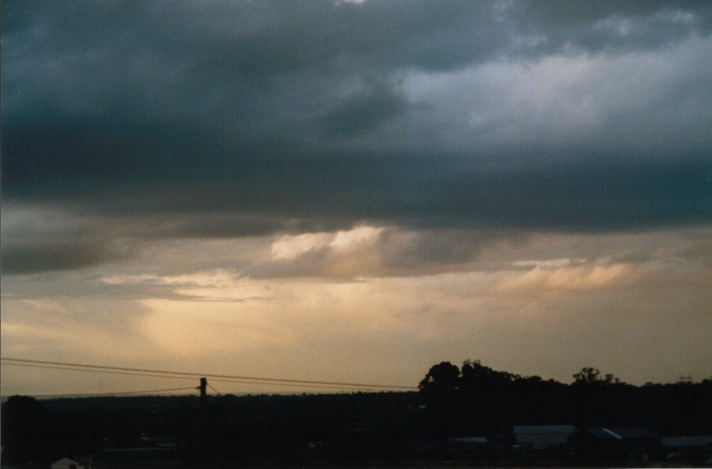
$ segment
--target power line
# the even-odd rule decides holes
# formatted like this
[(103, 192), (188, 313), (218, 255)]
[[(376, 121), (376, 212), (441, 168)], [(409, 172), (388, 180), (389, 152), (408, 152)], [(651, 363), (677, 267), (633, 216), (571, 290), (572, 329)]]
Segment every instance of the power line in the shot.
[(220, 396), (221, 394), (218, 390), (209, 383), (207, 383), (207, 386), (213, 390), (216, 394)]
[(2, 361), (9, 365), (44, 367), (55, 369), (66, 369), (72, 371), (78, 371), (112, 373), (161, 378), (186, 379), (194, 379), (198, 377), (208, 377), (215, 381), (240, 383), (309, 387), (323, 387), (353, 390), (376, 389), (394, 389), (413, 390), (413, 387), (394, 385), (323, 381), (257, 377), (189, 372), (153, 369), (148, 369), (84, 364), (2, 357)]
[[(6, 361), (5, 366), (12, 366), (70, 371), (109, 374), (113, 374), (133, 376), (187, 380), (194, 380), (199, 374), (190, 377), (182, 376), (173, 376), (165, 374), (154, 374), (144, 373), (80, 368), (67, 366), (44, 365), (23, 363), (15, 363)], [(237, 384), (252, 384), (304, 388), (321, 388), (351, 391), (355, 390), (360, 391), (364, 388), (352, 386), (348, 387), (332, 385), (312, 384), (281, 383), (270, 382), (263, 379), (257, 380), (250, 380), (249, 378), (231, 379), (211, 378), (211, 382), (219, 382)]]
[(108, 396), (131, 395), (149, 394), (154, 393), (171, 392), (189, 390), (194, 390), (194, 387), (184, 387), (182, 388), (160, 389), (133, 391), (112, 392), (102, 393), (83, 393), (61, 394), (39, 394), (31, 395), (31, 397), (49, 398), (68, 397), (66, 398), (75, 397), (95, 397)]
[(153, 377), (162, 378), (188, 380), (193, 380), (193, 377), (173, 376), (168, 375), (152, 374), (133, 372), (126, 372), (106, 370), (100, 370), (88, 369), (65, 366), (44, 365), (23, 363), (6, 362), (5, 359), (2, 359), (6, 366), (12, 366), (36, 368), (61, 370), (70, 371), (86, 372), (106, 374), (113, 374), (133, 376)]
[[(257, 381), (238, 380), (216, 379), (211, 379), (211, 382), (215, 382), (239, 384), (245, 384), (268, 385), (286, 387), (307, 388), (312, 389), (316, 388), (323, 389), (341, 390), (348, 391), (362, 391), (365, 389), (363, 388), (351, 386), (351, 387), (331, 385), (303, 384), (281, 383), (277, 383)], [(411, 390), (413, 388), (407, 388)]]

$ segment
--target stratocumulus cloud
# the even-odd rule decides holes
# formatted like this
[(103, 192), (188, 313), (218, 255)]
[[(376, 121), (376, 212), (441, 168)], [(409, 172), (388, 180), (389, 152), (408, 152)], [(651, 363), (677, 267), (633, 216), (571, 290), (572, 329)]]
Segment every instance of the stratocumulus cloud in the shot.
[[(320, 224), (345, 227), (364, 219), (430, 226), (448, 225), (501, 226), (588, 230), (705, 222), (711, 218), (710, 113), (710, 8), (706, 4), (631, 3), (578, 7), (552, 2), (388, 2), (341, 3), (324, 1), (289, 4), (237, 2), (200, 5), (185, 2), (103, 6), (87, 3), (8, 4), (4, 17), (3, 192), (8, 200), (45, 201), (61, 199), (76, 210), (134, 215), (221, 212), (262, 218), (258, 229), (248, 220), (233, 223), (232, 232), (282, 230), (299, 221), (311, 231)], [(220, 236), (225, 227), (205, 227)]]

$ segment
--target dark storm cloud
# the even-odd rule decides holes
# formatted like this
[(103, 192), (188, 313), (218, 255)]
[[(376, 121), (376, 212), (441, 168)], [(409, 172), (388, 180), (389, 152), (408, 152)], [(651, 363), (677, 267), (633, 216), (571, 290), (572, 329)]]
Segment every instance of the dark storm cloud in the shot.
[(692, 1), (674, 2), (663, 0), (641, 0), (569, 2), (565, 0), (526, 0), (518, 2), (513, 2), (511, 8), (516, 11), (515, 17), (520, 21), (519, 26), (530, 34), (544, 36), (547, 40), (544, 48), (579, 47), (589, 51), (597, 51), (609, 49), (653, 48), (674, 41), (691, 33), (709, 34), (712, 27), (712, 6), (706, 1)]
[(28, 274), (48, 271), (77, 269), (96, 265), (121, 258), (121, 254), (104, 245), (94, 245), (85, 241), (56, 241), (54, 242), (44, 242), (39, 244), (27, 243), (3, 246), (2, 255), (2, 270), (8, 274)]
[(407, 102), (403, 97), (396, 94), (389, 87), (377, 84), (365, 91), (356, 92), (340, 100), (325, 114), (323, 122), (327, 135), (339, 137), (361, 135), (375, 129), (382, 123), (403, 112), (407, 107)]
[[(526, 135), (501, 144), (478, 147), (476, 138), (453, 149), (433, 147), (432, 135), (457, 140), (456, 132), (432, 113), (433, 104), (410, 100), (403, 85), (407, 74), (451, 73), (495, 61), (535, 60), (548, 54), (595, 54), (651, 50), (710, 34), (711, 16), (709, 2), (478, 2), (368, 1), (358, 4), (342, 2), (5, 2), (3, 14), (3, 193), (8, 201), (60, 203), (72, 211), (99, 217), (125, 216), (148, 221), (145, 236), (226, 236), (347, 227), (360, 220), (425, 227), (488, 227), (512, 229), (609, 230), (709, 222), (712, 217), (712, 167), (709, 134), (684, 128), (667, 142), (669, 151), (651, 161), (640, 142), (683, 110), (703, 128), (711, 121), (707, 69), (680, 73), (653, 110), (642, 106), (653, 123), (643, 131), (613, 112), (610, 126), (614, 139), (591, 150), (564, 131), (546, 135)], [(45, 253), (59, 265), (63, 255)], [(159, 217), (174, 218), (173, 222), (154, 222)]]

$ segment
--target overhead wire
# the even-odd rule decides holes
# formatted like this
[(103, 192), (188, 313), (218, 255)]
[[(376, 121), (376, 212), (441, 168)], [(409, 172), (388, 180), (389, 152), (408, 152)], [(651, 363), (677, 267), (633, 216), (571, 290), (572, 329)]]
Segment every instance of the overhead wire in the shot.
[(33, 367), (73, 371), (118, 374), (159, 378), (184, 379), (194, 379), (198, 377), (211, 378), (212, 381), (230, 383), (286, 386), (308, 388), (323, 388), (347, 390), (384, 390), (389, 389), (414, 390), (414, 387), (397, 385), (375, 384), (324, 381), (258, 377), (177, 371), (167, 370), (97, 365), (62, 362), (5, 357), (0, 357), (2, 362), (7, 365)]
[[(153, 374), (104, 370), (87, 369), (58, 366), (30, 364), (16, 363), (6, 362), (5, 365), (12, 366), (36, 368), (95, 373), (111, 374), (126, 375), (130, 376), (187, 380), (192, 380), (196, 377), (175, 376), (160, 374)], [(332, 385), (312, 384), (280, 383), (269, 382), (264, 380), (234, 379), (211, 378), (211, 382), (218, 382), (236, 384), (248, 384), (274, 386), (291, 387), (317, 389), (356, 390), (363, 390), (363, 388), (352, 386), (348, 387)]]
[(207, 386), (211, 389), (218, 395), (222, 395), (218, 390), (209, 383), (207, 383)]
[(172, 379), (191, 380), (195, 379), (192, 377), (175, 376), (165, 375), (149, 374), (134, 372), (126, 372), (106, 370), (97, 370), (80, 368), (65, 366), (44, 365), (23, 363), (6, 362), (6, 360), (2, 359), (5, 365), (23, 367), (37, 368), (62, 370), (69, 371), (90, 372), (94, 373), (111, 374), (134, 376), (155, 377)]
[(149, 395), (152, 393), (175, 392), (177, 391), (194, 390), (194, 387), (184, 387), (180, 388), (158, 389), (131, 391), (108, 392), (104, 393), (73, 393), (51, 394), (33, 394), (32, 397), (47, 398), (62, 398), (85, 397), (119, 396), (122, 395)]
[(212, 379), (211, 379), (211, 382), (215, 382), (239, 384), (269, 385), (273, 386), (303, 388), (316, 389), (327, 389), (347, 391), (364, 391), (364, 388), (354, 387), (349, 387), (330, 385), (303, 384), (283, 383), (260, 382), (241, 380)]

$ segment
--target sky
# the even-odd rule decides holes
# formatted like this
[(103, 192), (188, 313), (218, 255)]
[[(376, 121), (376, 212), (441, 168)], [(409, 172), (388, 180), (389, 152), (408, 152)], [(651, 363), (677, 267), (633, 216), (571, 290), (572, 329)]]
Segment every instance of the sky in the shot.
[[(495, 369), (569, 383), (582, 367), (594, 367), (633, 384), (712, 378), (712, 44), (712, 5), (709, 1), (419, 0), (152, 1), (3, 1), (2, 30), (2, 357), (34, 360), (287, 379), (416, 386), (434, 363), (476, 360)], [(2, 365), (2, 395), (115, 392), (176, 386), (168, 380)], [(219, 392), (285, 392), (285, 386), (222, 383)]]

